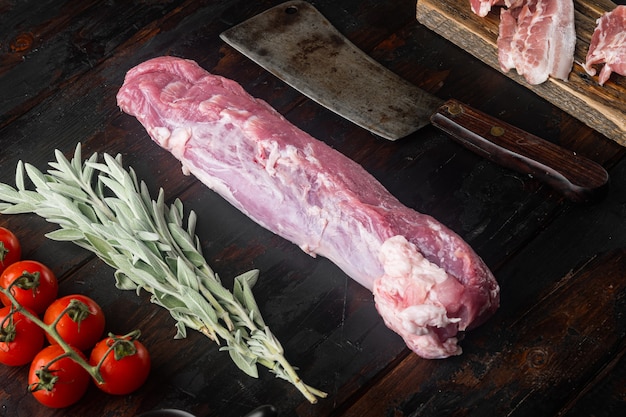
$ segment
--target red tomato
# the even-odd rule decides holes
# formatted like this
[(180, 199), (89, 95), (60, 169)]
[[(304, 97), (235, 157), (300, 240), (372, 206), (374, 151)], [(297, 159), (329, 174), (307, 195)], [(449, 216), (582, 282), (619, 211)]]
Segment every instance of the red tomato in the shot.
[(44, 343), (44, 330), (20, 312), (12, 312), (12, 307), (7, 306), (0, 309), (0, 321), (1, 325), (0, 336), (0, 363), (11, 366), (19, 366), (30, 362), (42, 348)]
[[(53, 408), (62, 408), (76, 403), (85, 393), (89, 385), (91, 377), (88, 372), (71, 358), (65, 357), (55, 361), (54, 360), (65, 353), (62, 347), (58, 345), (50, 345), (38, 353), (31, 364), (28, 377), (29, 389), (34, 396), (41, 404)], [(80, 352), (75, 352), (84, 359), (84, 355)], [(58, 379), (52, 381), (52, 376)]]
[(21, 245), (16, 235), (6, 228), (0, 227), (0, 274), (7, 267), (21, 259)]
[[(46, 309), (55, 299), (58, 293), (58, 282), (56, 277), (52, 271), (46, 266), (39, 262), (30, 260), (21, 260), (10, 265), (4, 270), (0, 276), (0, 287), (7, 288), (17, 281), (11, 288), (11, 293), (21, 305), (38, 314), (42, 314)], [(0, 300), (5, 305), (10, 305), (12, 301), (5, 295), (0, 292)]]
[[(75, 294), (62, 297), (54, 301), (45, 312), (43, 319), (44, 323), (50, 325), (58, 319), (55, 328), (63, 340), (80, 350), (85, 351), (93, 347), (101, 338), (105, 328), (105, 316), (100, 306), (92, 299), (86, 296), (79, 294)], [(46, 334), (48, 340), (52, 345), (57, 343), (49, 334)]]
[[(145, 346), (139, 341), (115, 336), (115, 338), (108, 337), (97, 343), (91, 353), (89, 361), (91, 365), (96, 366), (101, 363), (99, 370), (104, 382), (96, 385), (103, 391), (110, 394), (121, 395), (126, 395), (136, 390), (144, 384), (148, 377), (150, 371), (151, 363), (149, 353)], [(111, 350), (109, 349), (115, 342), (115, 346)]]

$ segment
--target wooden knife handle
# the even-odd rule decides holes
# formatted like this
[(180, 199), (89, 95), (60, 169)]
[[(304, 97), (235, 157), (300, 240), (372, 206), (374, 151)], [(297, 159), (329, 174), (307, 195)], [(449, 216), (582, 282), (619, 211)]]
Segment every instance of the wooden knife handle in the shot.
[(523, 174), (535, 177), (555, 188), (574, 202), (590, 202), (600, 197), (607, 189), (609, 177), (607, 172), (600, 164), (565, 149), (553, 143), (540, 138), (470, 107), (452, 98), (444, 103), (431, 118), (432, 124), (448, 134), (465, 147), (494, 162)]

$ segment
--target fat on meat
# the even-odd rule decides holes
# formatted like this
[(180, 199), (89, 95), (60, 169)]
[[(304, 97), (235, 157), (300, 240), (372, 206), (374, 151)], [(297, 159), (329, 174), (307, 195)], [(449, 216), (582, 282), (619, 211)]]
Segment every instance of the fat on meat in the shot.
[(476, 14), (481, 17), (485, 17), (492, 10), (493, 6), (500, 6), (504, 4), (504, 0), (470, 0), (470, 5), (472, 12)]
[(588, 74), (593, 76), (597, 74), (594, 65), (600, 64), (604, 64), (598, 76), (598, 84), (603, 85), (610, 78), (612, 71), (626, 77), (626, 5), (620, 5), (611, 11), (604, 14), (596, 21), (596, 27), (592, 36), (588, 52), (583, 67)]
[(511, 8), (516, 7), (522, 4), (525, 0), (470, 0), (470, 7), (473, 13), (474, 13), (481, 17), (485, 17), (493, 8), (495, 6), (505, 6)]
[(499, 65), (505, 73), (514, 68), (528, 83), (534, 85), (544, 83), (550, 76), (562, 80), (567, 80), (573, 66), (576, 38), (573, 0), (525, 0), (516, 2), (510, 7), (501, 9), (500, 16), (499, 35), (497, 41)]
[(404, 206), (360, 165), (296, 127), (265, 102), (250, 95), (236, 82), (207, 72), (193, 61), (172, 57), (156, 57), (129, 70), (117, 95), (118, 104), (123, 111), (137, 118), (152, 139), (179, 159), (186, 173), (190, 173), (260, 225), (294, 243), (310, 255), (327, 257), (352, 278), (373, 292), (376, 307), (387, 326), (400, 334), (411, 349), (424, 358), (443, 358), (462, 353), (458, 343), (458, 332), (475, 327), (494, 313), (499, 304), (499, 287), (488, 267), (462, 238), (431, 217)]

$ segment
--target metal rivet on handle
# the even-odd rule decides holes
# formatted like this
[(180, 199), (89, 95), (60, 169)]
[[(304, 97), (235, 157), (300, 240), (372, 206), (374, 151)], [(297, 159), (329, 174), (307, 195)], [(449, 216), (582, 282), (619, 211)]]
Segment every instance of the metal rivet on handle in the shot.
[(497, 137), (497, 136), (501, 136), (505, 133), (505, 129), (503, 127), (499, 126), (493, 126), (490, 131), (490, 134)]
[(462, 106), (456, 103), (451, 103), (447, 105), (447, 112), (454, 116), (462, 113), (464, 111), (463, 110)]

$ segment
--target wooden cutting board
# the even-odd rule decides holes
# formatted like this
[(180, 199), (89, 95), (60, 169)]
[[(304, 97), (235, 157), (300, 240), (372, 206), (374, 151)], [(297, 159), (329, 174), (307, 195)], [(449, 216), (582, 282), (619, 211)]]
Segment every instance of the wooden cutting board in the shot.
[[(552, 78), (540, 85), (530, 85), (512, 69), (506, 75), (599, 132), (623, 146), (626, 146), (626, 77), (614, 73), (604, 86), (598, 86), (597, 76), (591, 77), (585, 72), (580, 63), (584, 62), (596, 21), (602, 14), (615, 8), (616, 4), (607, 0), (574, 0), (577, 40), (574, 65), (568, 81), (557, 80)], [(469, 0), (418, 0), (416, 8), (417, 21), (455, 44), (497, 70), (501, 71), (498, 61), (497, 43), (500, 7), (495, 7), (484, 19), (471, 12)]]

